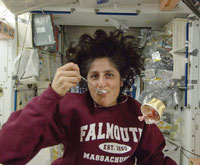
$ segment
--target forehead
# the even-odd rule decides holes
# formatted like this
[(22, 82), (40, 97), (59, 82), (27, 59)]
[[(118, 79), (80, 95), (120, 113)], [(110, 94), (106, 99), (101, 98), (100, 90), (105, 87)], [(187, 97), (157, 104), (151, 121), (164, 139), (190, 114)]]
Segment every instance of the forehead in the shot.
[(111, 71), (115, 71), (119, 72), (118, 71), (116, 68), (114, 63), (112, 63), (110, 59), (105, 57), (106, 58), (98, 58), (94, 60), (91, 64), (89, 68), (89, 72), (94, 72), (109, 71), (107, 70)]

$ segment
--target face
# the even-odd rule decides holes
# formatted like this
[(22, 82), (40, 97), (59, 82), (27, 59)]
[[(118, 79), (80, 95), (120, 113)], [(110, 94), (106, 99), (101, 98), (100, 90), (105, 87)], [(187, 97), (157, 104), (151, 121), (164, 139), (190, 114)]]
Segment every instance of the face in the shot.
[(102, 106), (107, 107), (114, 105), (117, 103), (117, 99), (120, 91), (120, 88), (123, 84), (122, 80), (121, 82), (120, 74), (119, 72), (111, 61), (107, 58), (97, 58), (91, 63), (87, 77), (88, 81), (90, 81), (96, 88), (105, 90), (108, 92), (105, 94), (98, 94), (96, 93), (96, 89), (90, 84), (88, 84), (88, 88), (90, 92), (90, 94), (93, 99), (97, 104)]

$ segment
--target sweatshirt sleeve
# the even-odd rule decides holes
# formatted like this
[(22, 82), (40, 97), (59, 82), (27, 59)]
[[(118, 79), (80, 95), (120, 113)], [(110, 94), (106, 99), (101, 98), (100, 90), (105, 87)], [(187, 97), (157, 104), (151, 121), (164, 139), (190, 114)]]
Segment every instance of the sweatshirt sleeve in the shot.
[(26, 105), (24, 109), (12, 113), (8, 120), (2, 127), (0, 131), (0, 163), (6, 164), (21, 165), (25, 164), (33, 158), (39, 151), (42, 148), (58, 144), (62, 141), (65, 132), (59, 119), (58, 110), (58, 104), (62, 97), (56, 94), (50, 86), (39, 96), (34, 98)]
[(175, 163), (171, 158), (167, 157), (165, 157), (162, 151), (166, 145), (165, 140), (161, 132), (158, 127), (154, 124), (146, 125), (145, 123), (139, 146), (138, 147), (134, 155), (136, 156), (138, 165), (161, 165), (176, 165), (176, 161)]

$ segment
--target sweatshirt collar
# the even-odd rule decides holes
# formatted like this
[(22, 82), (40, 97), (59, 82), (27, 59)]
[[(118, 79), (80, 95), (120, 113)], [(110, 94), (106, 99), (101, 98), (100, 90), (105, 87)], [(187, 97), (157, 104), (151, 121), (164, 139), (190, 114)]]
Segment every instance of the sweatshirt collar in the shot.
[(118, 100), (119, 100), (117, 104), (106, 107), (99, 105), (93, 100), (94, 107), (97, 108), (108, 108), (113, 107), (117, 105), (123, 104), (124, 103), (128, 100), (128, 96), (123, 94), (124, 95), (120, 96)]

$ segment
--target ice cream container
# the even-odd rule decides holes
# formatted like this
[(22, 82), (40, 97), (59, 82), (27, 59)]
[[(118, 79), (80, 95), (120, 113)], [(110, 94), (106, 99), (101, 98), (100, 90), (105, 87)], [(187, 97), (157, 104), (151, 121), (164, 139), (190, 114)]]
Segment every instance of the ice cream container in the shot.
[(141, 109), (141, 111), (143, 115), (147, 115), (147, 114), (151, 113), (152, 110), (154, 110), (158, 113), (159, 117), (160, 118), (155, 119), (145, 118), (145, 122), (148, 124), (151, 124), (159, 122), (161, 119), (162, 121), (162, 116), (164, 111), (166, 108), (166, 107), (162, 101), (158, 99), (154, 98), (152, 100), (146, 103), (142, 104)]

